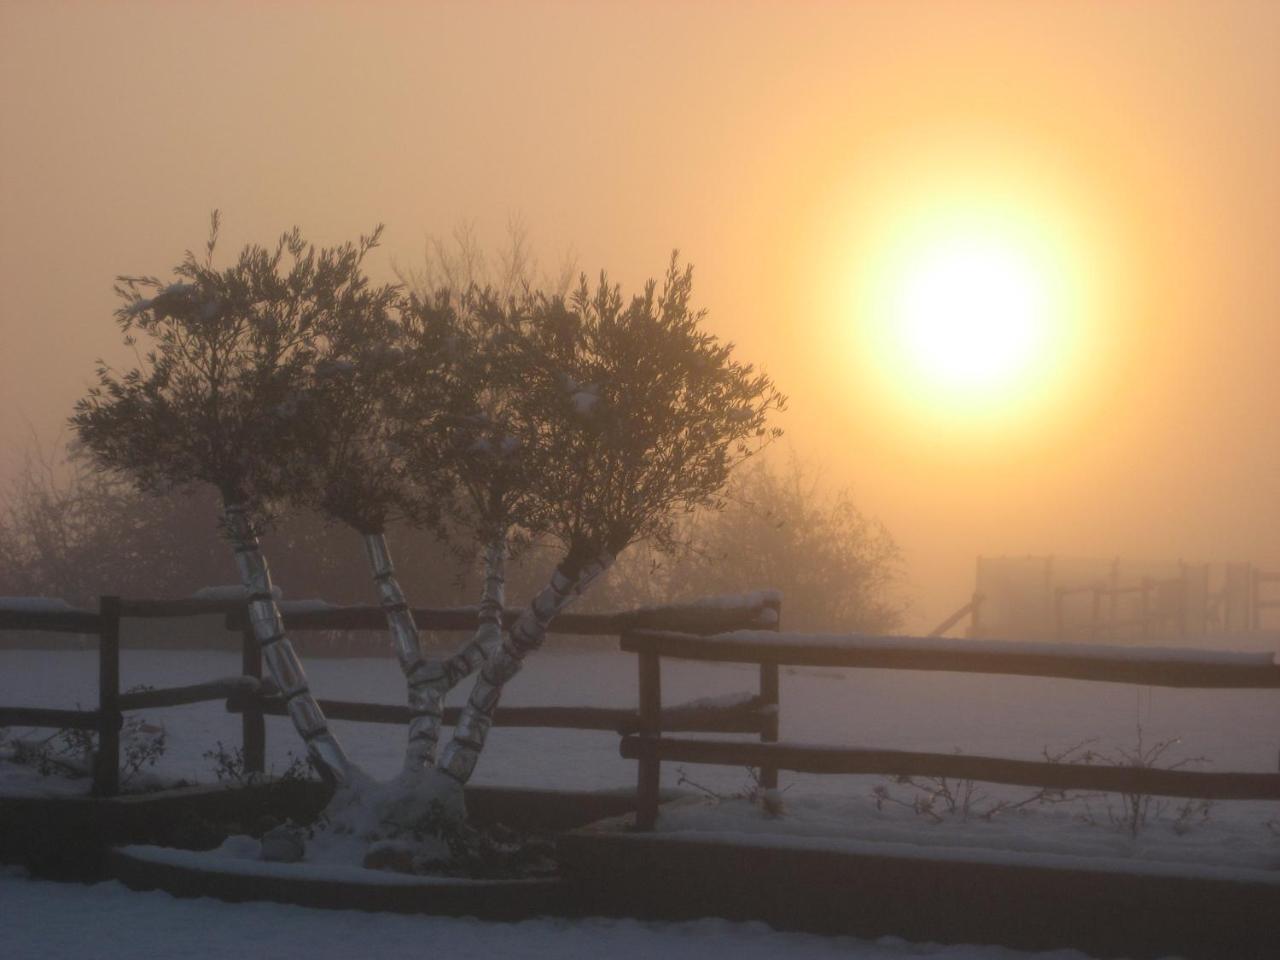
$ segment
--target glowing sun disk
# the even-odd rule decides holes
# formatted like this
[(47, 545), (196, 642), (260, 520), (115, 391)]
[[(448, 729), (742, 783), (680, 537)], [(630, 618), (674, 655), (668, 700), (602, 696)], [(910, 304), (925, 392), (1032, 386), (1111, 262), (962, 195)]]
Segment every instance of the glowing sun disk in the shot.
[(1045, 344), (1052, 312), (1047, 280), (1024, 252), (1000, 242), (961, 236), (936, 242), (910, 257), (893, 283), (888, 320), (904, 364), (914, 369), (915, 375), (945, 389), (986, 391), (1010, 389), (1032, 374)]

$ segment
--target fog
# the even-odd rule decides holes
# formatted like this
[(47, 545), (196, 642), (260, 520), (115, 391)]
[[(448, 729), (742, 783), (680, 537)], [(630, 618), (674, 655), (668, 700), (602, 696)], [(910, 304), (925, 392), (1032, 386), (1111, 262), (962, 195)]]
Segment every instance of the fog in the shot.
[[(317, 243), (338, 243), (385, 221), (388, 233), (372, 267), (382, 277), (421, 258), (424, 239), (470, 221), (496, 246), (512, 216), (521, 218), (548, 267), (571, 253), (588, 272), (604, 267), (628, 288), (661, 271), (673, 246), (696, 264), (698, 301), (710, 310), (710, 327), (770, 373), (790, 398), (784, 444), (889, 528), (906, 552), (911, 628), (927, 628), (968, 598), (978, 555), (1048, 554), (1158, 561), (1246, 560), (1280, 566), (1280, 423), (1274, 367), (1280, 352), (1280, 178), (1280, 5), (1264, 1), (1212, 3), (531, 4), (6, 3), (0, 14), (0, 478), (14, 474), (32, 434), (51, 447), (99, 358), (128, 359), (112, 319), (114, 276), (165, 271), (203, 240), (210, 209), (224, 213), (224, 255), (297, 224)], [(866, 371), (845, 294), (875, 242), (866, 230), (936, 187), (981, 193), (991, 181), (1017, 182), (1017, 197), (1045, 197), (1047, 230), (1068, 234), (1094, 288), (1086, 347), (1050, 402), (1016, 421), (999, 415), (963, 425), (908, 414)]]

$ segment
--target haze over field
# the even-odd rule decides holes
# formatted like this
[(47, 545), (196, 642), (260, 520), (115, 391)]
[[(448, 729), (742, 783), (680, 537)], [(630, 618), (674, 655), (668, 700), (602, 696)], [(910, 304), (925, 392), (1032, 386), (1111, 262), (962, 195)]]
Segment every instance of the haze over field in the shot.
[(767, 369), (792, 401), (779, 422), (795, 450), (887, 524), (905, 549), (914, 607), (908, 625), (926, 628), (966, 598), (976, 554), (1052, 553), (1280, 562), (1280, 432), (1274, 364), (1280, 355), (1280, 178), (1280, 4), (1237, 0), (1211, 3), (490, 4), (6, 3), (0, 7), (0, 479), (17, 470), (30, 429), (51, 445), (99, 358), (126, 360), (111, 314), (117, 273), (165, 273), (182, 249), (200, 245), (211, 208), (225, 215), (223, 256), (298, 223), (317, 244), (341, 242), (383, 220), (389, 231), (371, 269), (381, 277), (421, 259), (424, 238), (471, 219), (496, 247), (511, 215), (522, 217), (549, 269), (571, 248), (583, 270), (607, 267), (626, 289), (661, 271), (674, 245), (697, 265), (696, 299), (711, 310), (710, 327)]

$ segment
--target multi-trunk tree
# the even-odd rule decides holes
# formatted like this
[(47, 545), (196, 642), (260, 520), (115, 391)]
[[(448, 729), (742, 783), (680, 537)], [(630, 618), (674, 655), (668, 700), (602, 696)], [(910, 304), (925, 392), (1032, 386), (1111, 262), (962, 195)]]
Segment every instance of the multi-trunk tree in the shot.
[[(634, 541), (668, 537), (674, 518), (695, 507), (714, 506), (732, 468), (777, 434), (767, 418), (785, 402), (767, 376), (733, 359), (733, 348), (702, 330), (703, 314), (691, 308), (692, 271), (673, 258), (664, 279), (629, 300), (603, 276), (566, 297), (526, 289), (510, 296), (479, 288), (411, 295), (367, 281), (362, 262), (379, 235), (321, 251), (305, 245), (295, 229), (272, 250), (251, 245), (229, 269), (212, 267), (213, 238), (203, 261), (188, 253), (171, 284), (149, 277), (122, 277), (118, 320), (129, 338), (140, 334), (152, 342), (138, 367), (121, 374), (101, 365), (98, 384), (78, 406), (72, 423), (101, 466), (124, 473), (146, 490), (210, 483), (223, 497), (224, 517), (265, 661), (316, 764), (342, 786), (346, 807), (373, 813), (345, 816), (347, 829), (378, 831), (421, 814), (424, 798), (457, 795), (474, 770), (504, 688), (544, 640), (548, 625)], [(254, 526), (281, 504), (308, 504), (361, 534), (407, 685), (412, 716), (404, 772), (390, 788), (376, 788), (346, 756), (325, 722), (283, 628)], [(452, 656), (427, 656), (394, 571), (383, 532), (393, 518), (466, 532), (485, 557), (478, 630)], [(536, 537), (559, 543), (562, 555), (549, 580), (505, 630), (505, 561), (510, 548)], [(478, 673), (452, 738), (438, 751), (444, 696), (473, 673)]]

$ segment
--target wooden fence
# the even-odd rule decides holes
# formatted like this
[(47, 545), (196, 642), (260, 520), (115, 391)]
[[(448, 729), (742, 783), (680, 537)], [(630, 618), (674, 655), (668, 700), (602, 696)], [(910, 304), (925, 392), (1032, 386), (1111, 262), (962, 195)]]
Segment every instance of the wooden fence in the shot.
[(940, 671), (1028, 676), (1198, 689), (1280, 689), (1280, 665), (1272, 655), (1185, 650), (1159, 652), (1140, 648), (945, 640), (933, 638), (803, 635), (750, 631), (705, 635), (638, 628), (622, 635), (622, 649), (639, 655), (640, 726), (637, 732), (622, 736), (621, 755), (638, 761), (638, 828), (652, 829), (658, 814), (658, 786), (662, 761), (755, 767), (763, 769), (762, 785), (774, 786), (778, 769), (809, 773), (943, 776), (1020, 786), (1232, 800), (1280, 800), (1280, 773), (1223, 773), (1018, 760), (972, 755), (778, 743), (776, 726), (760, 743), (666, 737), (660, 687), (661, 658), (760, 665), (763, 692), (768, 675), (771, 705), (778, 706), (777, 671), (783, 665)]
[[(97, 612), (68, 609), (0, 609), (0, 630), (22, 630), (98, 636), (98, 709), (76, 710), (0, 706), (0, 725), (95, 730), (99, 738), (93, 780), (93, 794), (111, 797), (119, 792), (120, 736), (125, 712), (225, 700), (228, 711), (240, 714), (242, 747), (246, 771), (262, 773), (265, 767), (265, 715), (288, 715), (283, 701), (262, 677), (262, 656), (248, 623), (245, 601), (221, 599), (132, 600), (107, 595), (100, 598)], [(222, 614), (228, 630), (240, 632), (242, 651), (241, 675), (186, 686), (121, 693), (120, 684), (120, 640), (122, 620), (184, 618)], [(614, 636), (642, 629), (673, 630), (696, 636), (738, 629), (777, 630), (780, 605), (775, 596), (764, 594), (734, 602), (707, 602), (602, 614), (563, 614), (553, 621), (548, 632), (555, 635)], [(670, 708), (660, 718), (666, 730), (706, 733), (751, 733), (776, 740), (777, 671), (761, 669), (761, 693), (730, 703)], [(498, 708), (496, 725), (614, 731), (623, 735), (640, 730), (640, 716), (635, 710), (572, 706)], [(340, 607), (314, 603), (280, 604), (286, 631), (386, 631), (385, 616), (377, 606)], [(331, 719), (407, 725), (407, 706), (321, 699), (318, 703)], [(478, 624), (477, 607), (413, 610), (420, 631), (473, 631)], [(444, 722), (456, 723), (459, 709), (447, 708)], [(522, 611), (514, 608), (504, 611), (507, 625)]]

